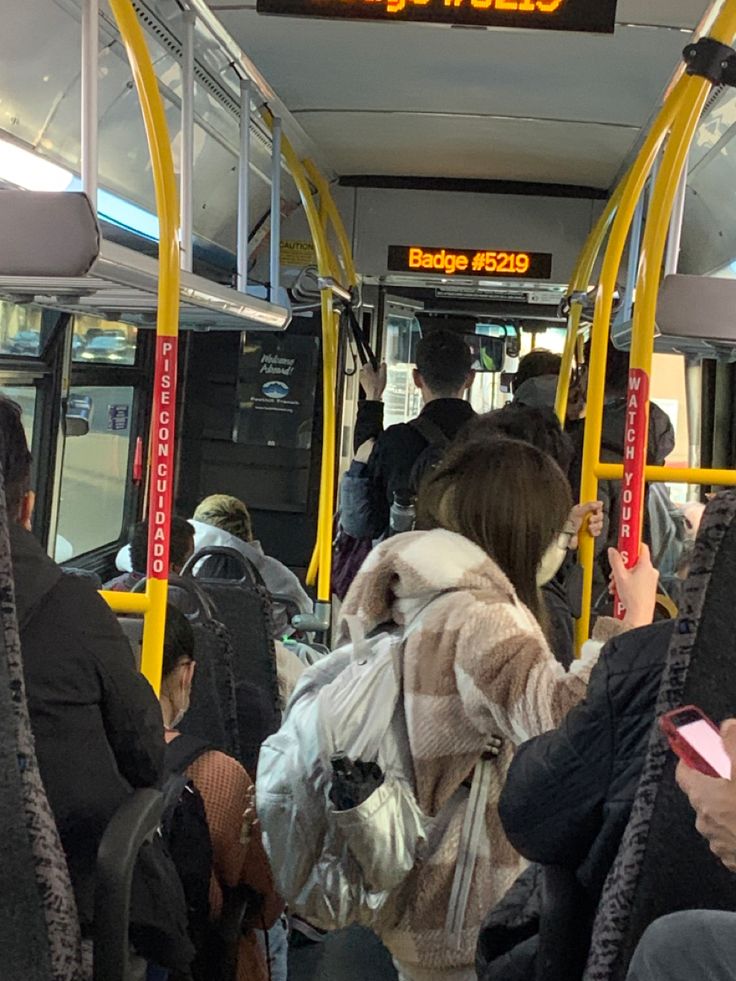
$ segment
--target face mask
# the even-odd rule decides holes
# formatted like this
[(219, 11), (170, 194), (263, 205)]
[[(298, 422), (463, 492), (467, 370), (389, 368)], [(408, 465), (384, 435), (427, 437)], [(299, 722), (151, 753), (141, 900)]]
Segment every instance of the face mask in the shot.
[(538, 586), (540, 587), (551, 581), (555, 576), (563, 564), (566, 554), (566, 550), (559, 545), (555, 540), (548, 548), (543, 556), (537, 571), (536, 581)]

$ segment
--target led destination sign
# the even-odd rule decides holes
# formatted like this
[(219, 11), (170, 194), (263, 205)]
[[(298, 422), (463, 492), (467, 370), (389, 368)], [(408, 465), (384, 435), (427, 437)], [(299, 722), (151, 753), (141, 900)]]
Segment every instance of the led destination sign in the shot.
[(258, 13), (327, 18), (349, 18), (388, 21), (418, 21), (486, 27), (545, 29), (577, 32), (614, 33), (617, 0), (257, 0)]
[(484, 278), (550, 280), (552, 273), (552, 254), (506, 250), (465, 250), (442, 248), (430, 248), (418, 246), (388, 246), (388, 270), (394, 272), (432, 273), (446, 277), (480, 277)]

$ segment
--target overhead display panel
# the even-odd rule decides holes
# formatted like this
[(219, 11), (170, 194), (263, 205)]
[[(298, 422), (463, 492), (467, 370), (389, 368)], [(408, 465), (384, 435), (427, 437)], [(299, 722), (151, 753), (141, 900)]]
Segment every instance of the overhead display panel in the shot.
[(307, 17), (359, 19), (410, 22), (427, 22), (481, 27), (522, 28), (579, 32), (614, 33), (617, 0), (257, 0), (258, 13)]
[(544, 253), (497, 249), (476, 249), (472, 250), (415, 246), (391, 246), (388, 250), (388, 270), (392, 272), (433, 274), (448, 278), (464, 278), (550, 280), (552, 273), (552, 254)]

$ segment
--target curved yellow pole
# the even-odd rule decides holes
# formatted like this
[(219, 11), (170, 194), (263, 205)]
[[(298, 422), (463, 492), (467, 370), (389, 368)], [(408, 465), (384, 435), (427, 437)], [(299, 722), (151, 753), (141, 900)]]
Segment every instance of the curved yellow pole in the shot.
[[(684, 79), (681, 80), (664, 104), (633, 166), (625, 179), (603, 262), (597, 294), (591, 338), (586, 419), (581, 478), (581, 501), (596, 501), (598, 494), (598, 480), (596, 473), (601, 444), (607, 350), (615, 287), (622, 257), (637, 204), (656, 159), (660, 148), (682, 104)], [(577, 624), (577, 640), (579, 649), (589, 636), (591, 611), (594, 556), (594, 543), (585, 526), (581, 532), (579, 544), (579, 559), (584, 571), (582, 614)]]
[[(331, 599), (332, 520), (335, 494), (335, 462), (336, 442), (335, 423), (336, 413), (337, 329), (331, 289), (321, 289), (323, 368), (323, 436), (320, 491), (316, 544), (306, 579), (311, 585), (317, 578), (318, 602), (329, 605)], [(299, 192), (315, 247), (319, 275), (326, 278), (332, 275), (334, 262), (324, 226), (314, 201), (304, 166), (286, 137), (282, 135), (282, 153)], [(264, 107), (263, 114), (267, 124), (272, 125), (272, 114)]]
[(159, 241), (159, 274), (156, 359), (154, 386), (149, 527), (149, 549), (147, 591), (148, 611), (145, 615), (141, 670), (158, 694), (160, 689), (168, 588), (170, 527), (174, 472), (177, 354), (180, 282), (178, 223), (179, 217), (176, 180), (167, 123), (155, 73), (140, 23), (130, 0), (110, 0), (110, 5), (126, 48), (141, 106), (151, 160), (160, 230)]
[(347, 280), (346, 286), (351, 287), (357, 284), (357, 277), (352, 250), (341, 216), (332, 196), (328, 183), (311, 159), (306, 159), (304, 163), (305, 170), (320, 194), (320, 201), (325, 209), (338, 241), (342, 262)]
[[(593, 269), (622, 197), (624, 188), (623, 182), (618, 187), (608, 201), (604, 210), (590, 234), (574, 268), (568, 291), (570, 296), (579, 293), (585, 293), (590, 285)], [(570, 306), (567, 331), (556, 398), (555, 411), (563, 427), (566, 421), (571, 375), (575, 355), (582, 312), (581, 304), (572, 300)]]
[(657, 220), (647, 221), (643, 240), (632, 331), (629, 381), (628, 412), (631, 420), (625, 440), (623, 514), (626, 519), (621, 522), (618, 546), (627, 565), (631, 567), (638, 561), (641, 544), (645, 498), (645, 475), (649, 429), (649, 395), (655, 336), (655, 321), (662, 265), (668, 234), (668, 217), (672, 214), (675, 198), (692, 140), (706, 100), (712, 86), (705, 78), (688, 76), (682, 80), (682, 103), (669, 137), (653, 192), (650, 208)]

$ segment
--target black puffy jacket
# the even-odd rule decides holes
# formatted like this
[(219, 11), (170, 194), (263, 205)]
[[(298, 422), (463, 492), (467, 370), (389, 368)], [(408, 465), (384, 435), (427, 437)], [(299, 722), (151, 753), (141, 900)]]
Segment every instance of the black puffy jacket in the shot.
[[(521, 745), (514, 759), (499, 804), (500, 815), (511, 844), (525, 857), (544, 866), (554, 866), (557, 879), (564, 868), (576, 878), (575, 888), (567, 891), (567, 898), (575, 894), (574, 907), (564, 911), (553, 900), (543, 903), (540, 930), (546, 955), (556, 947), (544, 918), (544, 907), (555, 910), (556, 921), (574, 923), (581, 949), (587, 948), (592, 920), (604, 882), (615, 857), (629, 817), (653, 723), (657, 695), (673, 629), (673, 622), (663, 622), (621, 635), (608, 644), (592, 672), (585, 700), (572, 710), (559, 728)], [(575, 980), (568, 963), (562, 973), (547, 962), (545, 976)], [(558, 950), (561, 961), (568, 957), (567, 939), (559, 938)], [(480, 978), (496, 976), (481, 969)]]

